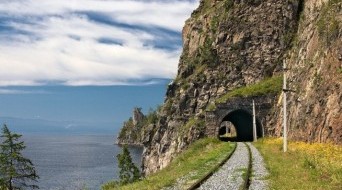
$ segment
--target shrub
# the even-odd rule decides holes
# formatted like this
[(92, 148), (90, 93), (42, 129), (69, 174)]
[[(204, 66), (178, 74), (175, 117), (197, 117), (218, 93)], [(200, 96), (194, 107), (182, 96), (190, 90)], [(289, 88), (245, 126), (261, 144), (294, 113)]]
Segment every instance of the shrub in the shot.
[(232, 7), (233, 9), (234, 3), (234, 1), (232, 0), (226, 0), (224, 4), (226, 11), (229, 11)]
[(342, 67), (338, 69), (338, 71), (341, 75), (342, 74)]
[(2, 135), (1, 133), (0, 138), (2, 141), (0, 144), (0, 189), (14, 190), (15, 189), (39, 189), (38, 185), (32, 184), (28, 184), (28, 181), (36, 182), (39, 177), (36, 173), (35, 168), (32, 162), (28, 159), (23, 156), (21, 152), (26, 148), (23, 141), (20, 141), (21, 135), (11, 132), (5, 124), (2, 129)]
[(144, 120), (144, 123), (148, 125), (151, 124), (156, 124), (158, 121), (158, 115), (157, 110), (155, 110), (151, 108), (150, 109)]
[(216, 107), (215, 103), (209, 103), (206, 109), (206, 111), (213, 111), (217, 108)]
[(128, 150), (127, 146), (123, 146), (123, 151), (122, 153), (117, 155), (118, 162), (119, 162), (118, 166), (120, 170), (119, 172), (120, 182), (118, 182), (122, 185), (134, 182), (140, 179), (141, 175), (139, 170), (132, 161), (129, 150)]

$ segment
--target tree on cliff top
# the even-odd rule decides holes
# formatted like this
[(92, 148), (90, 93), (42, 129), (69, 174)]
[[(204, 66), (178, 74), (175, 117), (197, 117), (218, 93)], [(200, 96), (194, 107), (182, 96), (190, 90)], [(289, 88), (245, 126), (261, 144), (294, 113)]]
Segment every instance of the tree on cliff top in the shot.
[(119, 170), (120, 183), (123, 184), (131, 183), (138, 180), (141, 176), (139, 169), (138, 169), (132, 161), (129, 150), (128, 150), (127, 146), (123, 146), (123, 151), (122, 153), (117, 155), (117, 157), (119, 162), (119, 166), (120, 172)]
[(36, 182), (39, 177), (36, 173), (35, 169), (31, 161), (23, 156), (20, 152), (26, 147), (23, 142), (18, 139), (23, 135), (16, 134), (11, 132), (6, 125), (3, 125), (2, 132), (0, 136), (0, 140), (2, 140), (0, 146), (0, 189), (5, 189), (9, 190), (18, 189), (28, 189), (26, 188), (34, 189), (38, 189), (40, 188), (36, 185), (27, 184), (27, 181), (32, 181)]

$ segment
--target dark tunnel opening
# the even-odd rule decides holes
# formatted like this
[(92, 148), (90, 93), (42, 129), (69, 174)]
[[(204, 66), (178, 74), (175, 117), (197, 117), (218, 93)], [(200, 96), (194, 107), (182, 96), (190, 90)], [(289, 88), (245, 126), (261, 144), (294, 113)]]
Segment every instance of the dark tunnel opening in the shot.
[[(253, 141), (253, 116), (247, 111), (241, 109), (230, 112), (227, 116), (225, 116), (221, 123), (219, 130), (219, 134), (218, 135), (220, 140), (225, 141)], [(257, 117), (256, 120), (256, 124), (257, 138), (262, 137), (262, 127), (260, 122)], [(235, 130), (235, 136), (234, 134), (231, 130)]]
[(227, 121), (223, 121), (220, 126), (219, 131), (219, 139), (223, 141), (236, 141), (237, 135), (235, 126), (231, 122)]

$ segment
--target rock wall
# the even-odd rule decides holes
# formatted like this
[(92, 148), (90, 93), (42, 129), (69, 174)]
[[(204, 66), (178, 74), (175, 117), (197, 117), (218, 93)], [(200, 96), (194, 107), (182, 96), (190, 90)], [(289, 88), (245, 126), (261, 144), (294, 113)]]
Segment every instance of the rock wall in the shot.
[(274, 75), (281, 67), (284, 55), (291, 45), (292, 34), (297, 30), (298, 11), (299, 3), (294, 0), (289, 1), (271, 0), (262, 1), (254, 0), (202, 0), (198, 9), (193, 12), (191, 17), (186, 23), (183, 30), (183, 52), (180, 59), (177, 78), (167, 87), (166, 100), (160, 115), (160, 119), (154, 130), (144, 142), (143, 165), (143, 171), (147, 174), (154, 172), (168, 165), (174, 155), (182, 150), (195, 140), (205, 136), (204, 114), (208, 105), (219, 97), (236, 88), (254, 83)]
[(142, 123), (145, 117), (143, 113), (141, 112), (141, 108), (134, 108), (133, 112), (132, 116), (133, 115), (132, 119), (133, 123), (133, 125), (137, 126), (139, 123)]
[[(287, 71), (289, 80), (289, 88), (296, 91), (293, 93), (289, 93), (288, 112), (289, 138), (297, 140), (301, 140), (309, 142), (330, 142), (342, 144), (342, 46), (342, 0), (306, 0), (304, 6), (304, 10), (301, 15), (300, 22), (296, 37), (293, 41), (293, 47), (286, 57), (285, 61), (287, 62), (289, 71)], [(274, 135), (282, 135), (281, 117), (273, 117), (276, 121), (274, 127)], [(280, 111), (280, 105), (276, 106)]]
[[(188, 145), (196, 140), (205, 136), (206, 127), (204, 119), (206, 111), (216, 100), (240, 87), (252, 85), (258, 83), (264, 79), (281, 74), (284, 60), (288, 64), (289, 88), (295, 93), (289, 93), (288, 110), (289, 135), (290, 139), (309, 141), (341, 143), (342, 129), (340, 122), (342, 121), (342, 71), (341, 0), (209, 0), (202, 0), (198, 9), (193, 12), (191, 17), (186, 23), (183, 29), (183, 52), (180, 58), (177, 77), (168, 87), (164, 104), (158, 112), (158, 120), (145, 129), (140, 142), (144, 145), (143, 160), (143, 170), (147, 175), (167, 166), (176, 154), (185, 149)], [(282, 120), (281, 93), (274, 96), (272, 112), (267, 115), (266, 119), (265, 134), (273, 136), (282, 136)]]

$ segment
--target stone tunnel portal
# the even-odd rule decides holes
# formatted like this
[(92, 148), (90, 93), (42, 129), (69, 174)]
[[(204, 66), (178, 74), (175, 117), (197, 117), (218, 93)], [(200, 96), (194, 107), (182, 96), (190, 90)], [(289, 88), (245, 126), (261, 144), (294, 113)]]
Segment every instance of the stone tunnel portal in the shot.
[[(223, 118), (223, 119), (220, 125), (219, 132), (218, 137), (219, 135), (220, 140), (227, 141), (253, 141), (253, 116), (247, 111), (240, 109), (231, 112)], [(262, 126), (258, 118), (256, 118), (257, 138), (262, 137)], [(233, 124), (229, 127), (229, 123)], [(227, 134), (226, 136), (223, 134)], [(235, 131), (235, 136), (234, 134)]]

